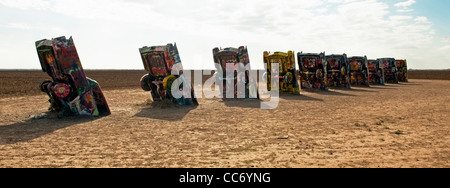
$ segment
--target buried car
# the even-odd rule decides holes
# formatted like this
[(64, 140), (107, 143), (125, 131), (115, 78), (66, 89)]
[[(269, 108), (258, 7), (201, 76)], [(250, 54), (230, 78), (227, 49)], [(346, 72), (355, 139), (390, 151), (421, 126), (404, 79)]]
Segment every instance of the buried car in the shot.
[(331, 87), (338, 88), (347, 88), (347, 89), (351, 88), (351, 86), (349, 76), (349, 68), (346, 54), (342, 54), (344, 55), (329, 55), (325, 57), (325, 61), (326, 65), (325, 65), (327, 72), (327, 86), (331, 88)]
[(222, 49), (220, 48), (213, 48), (213, 56), (217, 73), (214, 75), (219, 83), (220, 91), (224, 98), (247, 98), (245, 99), (254, 98), (259, 98), (259, 97), (256, 79), (251, 76), (250, 73), (251, 70), (249, 57), (247, 47), (242, 46), (238, 48), (233, 48), (231, 47)]
[(385, 81), (385, 83), (398, 84), (398, 72), (395, 59), (393, 58), (381, 58), (379, 59), (378, 59), (381, 63), (383, 67), (384, 71)]
[(302, 89), (319, 89), (328, 90), (328, 87), (326, 83), (326, 72), (324, 67), (325, 61), (325, 52), (317, 54), (318, 53), (306, 53), (300, 52), (296, 55), (298, 55), (298, 63), (300, 70), (300, 80)]
[(378, 60), (374, 60), (370, 59), (372, 60), (368, 60), (369, 78), (369, 84), (372, 85), (385, 85), (385, 80), (384, 71), (382, 63)]
[[(158, 46), (144, 47), (139, 49), (145, 69), (149, 73), (143, 76), (140, 82), (141, 88), (145, 91), (150, 91), (153, 101), (157, 102), (166, 101), (171, 101), (183, 105), (198, 105), (198, 102), (194, 94), (194, 89), (190, 81), (184, 76), (180, 57), (178, 52), (177, 45), (168, 44), (165, 46)], [(175, 97), (173, 93), (180, 93), (180, 97)]]
[(397, 77), (399, 82), (406, 82), (410, 81), (408, 79), (408, 75), (407, 60), (396, 60), (396, 64), (398, 72), (397, 75), (398, 75)]
[[(299, 84), (297, 80), (297, 71), (295, 65), (295, 58), (293, 50), (286, 53), (282, 52), (276, 52), (272, 54), (266, 51), (264, 53), (264, 62), (267, 66), (267, 72), (263, 77), (267, 79), (267, 83), (268, 91), (277, 90), (284, 92), (289, 92), (293, 94), (300, 94)], [(277, 63), (279, 67), (279, 73), (278, 71), (279, 79), (279, 86), (271, 84), (272, 68)]]
[(66, 116), (71, 115), (78, 115), (101, 116), (111, 114), (108, 104), (100, 87), (96, 81), (86, 77), (85, 73), (80, 60), (74, 43), (72, 37), (68, 39), (64, 37), (55, 38), (51, 40), (44, 39), (36, 42), (36, 47), (42, 70), (48, 74), (52, 79), (52, 81), (45, 81), (40, 84), (41, 91), (46, 93), (49, 97), (50, 106), (49, 110), (54, 111)]
[(352, 86), (370, 86), (368, 78), (369, 71), (368, 68), (368, 60), (366, 56), (362, 57), (363, 56), (357, 56), (353, 57), (350, 57), (348, 60), (350, 68), (350, 81)]

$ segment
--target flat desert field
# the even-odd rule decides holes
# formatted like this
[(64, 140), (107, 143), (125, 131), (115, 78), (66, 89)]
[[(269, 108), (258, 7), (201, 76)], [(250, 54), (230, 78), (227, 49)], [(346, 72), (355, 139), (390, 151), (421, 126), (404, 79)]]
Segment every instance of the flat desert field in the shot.
[(450, 71), (441, 71), (441, 76), (437, 76), (436, 72), (411, 72), (410, 83), (343, 90), (302, 92), (301, 96), (282, 94), (278, 108), (273, 110), (261, 110), (259, 101), (245, 100), (201, 99), (199, 107), (157, 107), (146, 102), (150, 95), (139, 88), (139, 79), (146, 72), (140, 71), (87, 71), (87, 75), (98, 81), (103, 88), (113, 114), (102, 118), (80, 117), (59, 118), (51, 114), (41, 120), (32, 117), (46, 112), (49, 105), (47, 96), (39, 91), (38, 84), (49, 77), (45, 73), (36, 71), (0, 71), (0, 167), (153, 167), (157, 168), (188, 167), (237, 167), (262, 168), (332, 167), (450, 167), (450, 83), (449, 79)]

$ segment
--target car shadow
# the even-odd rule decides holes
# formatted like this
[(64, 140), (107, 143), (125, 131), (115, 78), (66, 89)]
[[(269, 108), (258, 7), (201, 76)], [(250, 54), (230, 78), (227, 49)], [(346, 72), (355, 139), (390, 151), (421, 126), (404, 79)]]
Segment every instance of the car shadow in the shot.
[(400, 84), (391, 83), (387, 83), (382, 87), (387, 87), (394, 88), (400, 85)]
[(377, 88), (370, 86), (372, 87), (353, 87), (347, 91), (354, 92), (365, 92), (369, 93), (378, 92), (380, 91), (374, 90)]
[(46, 113), (38, 116), (32, 117), (25, 121), (3, 126), (0, 126), (0, 145), (17, 144), (15, 143), (27, 142), (41, 137), (54, 132), (58, 130), (66, 128), (71, 126), (88, 122), (98, 119), (93, 117), (87, 116), (78, 116), (64, 117), (60, 118), (56, 113)]
[(387, 85), (376, 84), (372, 84), (372, 85), (369, 86), (371, 87), (365, 87), (368, 89), (393, 89), (385, 86)]
[(422, 86), (424, 84), (428, 84), (428, 82), (420, 83), (406, 82), (401, 82), (397, 85), (402, 86)]
[[(256, 99), (222, 99), (224, 103), (227, 107), (251, 108), (256, 109), (260, 109), (263, 102), (268, 102), (272, 99), (269, 98), (268, 99), (264, 99), (260, 100)], [(324, 101), (321, 99), (319, 99), (311, 97), (304, 95), (295, 95), (288, 93), (280, 93), (279, 98), (284, 100), (291, 101), (295, 100), (298, 101)]]
[[(306, 92), (313, 93), (321, 95), (334, 96), (356, 96), (356, 95), (344, 93), (338, 92), (334, 90), (330, 90), (326, 91), (322, 90), (306, 90)], [(351, 89), (346, 89), (349, 91), (351, 91)]]
[(324, 101), (321, 99), (319, 99), (308, 96), (303, 93), (305, 92), (301, 92), (301, 94), (299, 95), (295, 95), (288, 93), (280, 93), (280, 98), (286, 100), (292, 100), (309, 101)]
[(260, 109), (261, 107), (261, 102), (265, 102), (259, 99), (222, 99), (223, 103), (228, 107), (232, 107), (247, 108)]
[(142, 108), (140, 112), (135, 115), (134, 117), (138, 117), (145, 118), (161, 120), (169, 121), (173, 122), (181, 120), (188, 114), (193, 110), (197, 108), (197, 106), (182, 106), (177, 104), (173, 104), (161, 106), (153, 104), (149, 104)]

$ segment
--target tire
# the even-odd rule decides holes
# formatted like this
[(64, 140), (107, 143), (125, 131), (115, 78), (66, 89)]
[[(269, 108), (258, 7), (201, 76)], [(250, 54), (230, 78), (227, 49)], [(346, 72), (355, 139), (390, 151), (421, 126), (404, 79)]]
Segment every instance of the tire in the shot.
[(287, 72), (284, 79), (287, 85), (290, 85), (294, 83), (294, 76), (291, 72)]
[(53, 85), (53, 89), (52, 89), (54, 96), (55, 96), (61, 99), (67, 99), (70, 95), (72, 93), (72, 89), (69, 84), (63, 83), (58, 83)]
[(52, 84), (52, 81), (47, 80), (47, 81), (42, 82), (39, 87), (40, 87), (40, 90), (45, 93), (49, 93), (50, 91), (48, 90), (48, 86)]
[(163, 86), (168, 93), (171, 94), (172, 90), (172, 86), (175, 81), (176, 81), (177, 77), (173, 75), (170, 75), (166, 77), (163, 82)]
[(191, 99), (194, 106), (198, 106), (199, 104), (197, 99), (195, 95), (194, 89), (192, 89), (191, 92)]
[(151, 82), (155, 80), (151, 75), (147, 74), (148, 75), (145, 75), (141, 78), (140, 83), (141, 88), (145, 91), (152, 91), (151, 86), (150, 87)]

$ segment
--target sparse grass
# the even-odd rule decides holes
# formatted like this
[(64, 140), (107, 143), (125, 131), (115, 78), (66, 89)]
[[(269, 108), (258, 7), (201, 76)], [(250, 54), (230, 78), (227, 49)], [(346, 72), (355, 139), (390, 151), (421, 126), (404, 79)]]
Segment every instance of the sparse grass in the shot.
[(258, 150), (250, 147), (246, 148), (242, 151), (247, 152), (258, 152)]
[(356, 127), (367, 127), (367, 124), (366, 123), (362, 123), (362, 124), (358, 122), (354, 124)]
[(394, 133), (397, 135), (401, 135), (405, 133), (404, 132), (400, 130), (398, 130)]
[(368, 132), (371, 132), (372, 131), (370, 127), (365, 123), (360, 123), (358, 122), (354, 124), (354, 126), (359, 127), (363, 127), (367, 129), (367, 130), (371, 130)]
[(149, 105), (153, 103), (153, 101), (150, 97), (149, 99), (147, 99), (146, 98), (145, 105)]

